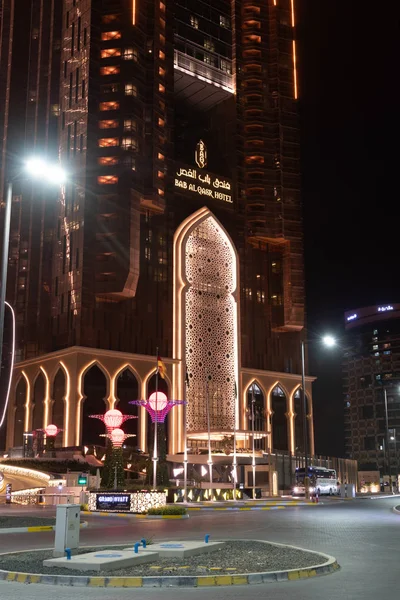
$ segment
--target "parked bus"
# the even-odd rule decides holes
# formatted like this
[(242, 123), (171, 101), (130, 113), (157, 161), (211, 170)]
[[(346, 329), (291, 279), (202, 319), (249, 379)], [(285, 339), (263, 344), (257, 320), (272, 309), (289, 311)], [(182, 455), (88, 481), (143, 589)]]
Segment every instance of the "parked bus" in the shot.
[[(310, 493), (316, 493), (319, 495), (337, 495), (339, 491), (336, 472), (335, 470), (321, 467), (308, 466), (309, 488)], [(305, 475), (305, 468), (296, 468), (295, 475), (296, 480), (293, 490), (293, 495), (304, 495), (305, 493), (304, 479)]]

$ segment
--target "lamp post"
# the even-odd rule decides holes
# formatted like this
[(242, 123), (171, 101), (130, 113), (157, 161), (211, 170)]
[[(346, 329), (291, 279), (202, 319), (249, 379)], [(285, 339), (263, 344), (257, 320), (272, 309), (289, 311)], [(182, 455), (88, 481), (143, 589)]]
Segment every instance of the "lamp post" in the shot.
[(384, 389), (384, 400), (385, 414), (386, 444), (385, 442), (386, 450), (387, 465), (388, 469), (389, 479), (390, 492), (393, 493), (392, 482), (391, 467), (390, 450), (389, 437), (388, 414), (388, 408), (387, 391), (385, 386)]
[[(301, 340), (301, 376), (302, 384), (301, 382), (303, 411), (303, 433), (304, 457), (304, 468), (305, 466), (304, 476), (305, 498), (310, 499), (308, 468), (308, 463), (309, 459), (308, 452), (308, 441), (307, 418), (307, 401), (305, 381), (306, 374), (305, 373), (305, 341)], [(336, 341), (334, 337), (330, 335), (325, 335), (322, 339), (323, 344), (328, 347), (332, 347), (336, 345)]]
[(159, 390), (150, 395), (149, 400), (140, 400), (130, 401), (131, 404), (142, 406), (146, 409), (149, 414), (154, 425), (154, 445), (152, 462), (153, 460), (153, 487), (156, 491), (157, 483), (157, 463), (158, 459), (157, 438), (157, 423), (164, 423), (166, 417), (171, 409), (174, 405), (185, 404), (185, 400), (169, 400), (165, 394)]
[[(0, 376), (1, 371), (4, 331), (4, 320), (6, 296), (8, 261), (12, 202), (13, 180), (7, 182), (3, 232), (3, 243), (1, 269), (0, 309)], [(41, 159), (35, 159), (31, 159), (26, 163), (24, 171), (28, 172), (32, 178), (39, 179), (46, 182), (61, 185), (65, 180), (65, 173), (58, 164), (50, 164)]]
[(397, 447), (396, 432), (396, 428), (394, 428), (392, 429), (393, 435), (390, 436), (390, 440), (393, 441), (394, 441), (395, 459), (396, 469), (395, 480), (395, 485), (397, 490), (398, 486), (398, 470), (399, 472), (398, 464)]

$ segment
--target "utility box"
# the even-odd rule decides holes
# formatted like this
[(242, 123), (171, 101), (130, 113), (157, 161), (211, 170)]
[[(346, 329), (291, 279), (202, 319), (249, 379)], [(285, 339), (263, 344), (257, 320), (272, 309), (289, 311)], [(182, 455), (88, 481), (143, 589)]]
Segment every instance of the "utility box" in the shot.
[(72, 553), (79, 548), (80, 515), (80, 505), (76, 504), (58, 504), (56, 511), (56, 519), (55, 542), (53, 553), (53, 557), (60, 557), (65, 555), (65, 549), (70, 547)]
[(352, 484), (344, 483), (346, 484), (341, 484), (340, 489), (340, 494), (342, 498), (355, 498), (356, 496), (355, 484), (351, 483)]

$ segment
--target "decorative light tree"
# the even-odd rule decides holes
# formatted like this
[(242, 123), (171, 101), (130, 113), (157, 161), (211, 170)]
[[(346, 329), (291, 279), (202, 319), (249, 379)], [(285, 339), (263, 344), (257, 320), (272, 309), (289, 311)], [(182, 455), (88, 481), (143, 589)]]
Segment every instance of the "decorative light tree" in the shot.
[(123, 487), (125, 480), (122, 447), (124, 441), (130, 437), (135, 437), (134, 434), (126, 434), (120, 427), (126, 420), (138, 418), (133, 415), (124, 415), (117, 409), (111, 409), (102, 415), (90, 415), (91, 418), (99, 418), (105, 425), (107, 433), (101, 435), (111, 441), (107, 444), (106, 457), (104, 464), (102, 476), (102, 485), (109, 489)]
[(46, 437), (46, 449), (47, 451), (51, 451), (54, 449), (55, 441), (56, 436), (63, 430), (58, 428), (57, 426), (53, 424), (49, 424), (43, 429), (37, 429), (36, 431), (41, 433), (45, 433)]
[(153, 489), (156, 489), (157, 485), (157, 463), (159, 459), (158, 456), (158, 433), (159, 431), (158, 424), (164, 424), (166, 417), (173, 406), (186, 403), (182, 400), (169, 400), (166, 395), (166, 394), (160, 391), (155, 391), (150, 396), (148, 400), (139, 400), (131, 401), (130, 403), (144, 407), (149, 414), (154, 425), (154, 437), (153, 456), (152, 460), (153, 464)]

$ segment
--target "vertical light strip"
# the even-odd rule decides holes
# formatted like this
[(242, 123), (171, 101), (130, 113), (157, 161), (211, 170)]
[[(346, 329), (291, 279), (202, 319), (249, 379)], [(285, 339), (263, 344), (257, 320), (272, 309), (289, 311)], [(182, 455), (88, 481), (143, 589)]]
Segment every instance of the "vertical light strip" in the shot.
[(296, 44), (295, 40), (292, 41), (293, 49), (293, 70), (294, 90), (294, 98), (296, 99), (298, 98), (297, 77), (296, 55)]
[(277, 6), (277, 0), (273, 0), (274, 6)]
[(69, 434), (70, 412), (70, 375), (68, 370), (65, 364), (60, 360), (60, 364), (64, 370), (66, 377), (66, 382), (65, 405), (65, 413), (63, 426), (64, 428), (64, 446), (68, 447), (69, 443)]
[(46, 382), (46, 387), (44, 405), (44, 419), (43, 428), (46, 428), (49, 423), (50, 395), (50, 383), (49, 378), (43, 366), (40, 366), (40, 369), (44, 375)]
[(132, 0), (132, 24), (135, 25), (136, 21), (136, 0)]
[(295, 13), (294, 4), (294, 0), (291, 0), (291, 22), (293, 29), (295, 26)]
[(27, 432), (29, 428), (29, 411), (30, 405), (31, 391), (31, 387), (30, 382), (28, 377), (24, 371), (22, 371), (22, 375), (23, 375), (26, 381), (27, 389), (26, 393), (25, 412), (24, 430)]

